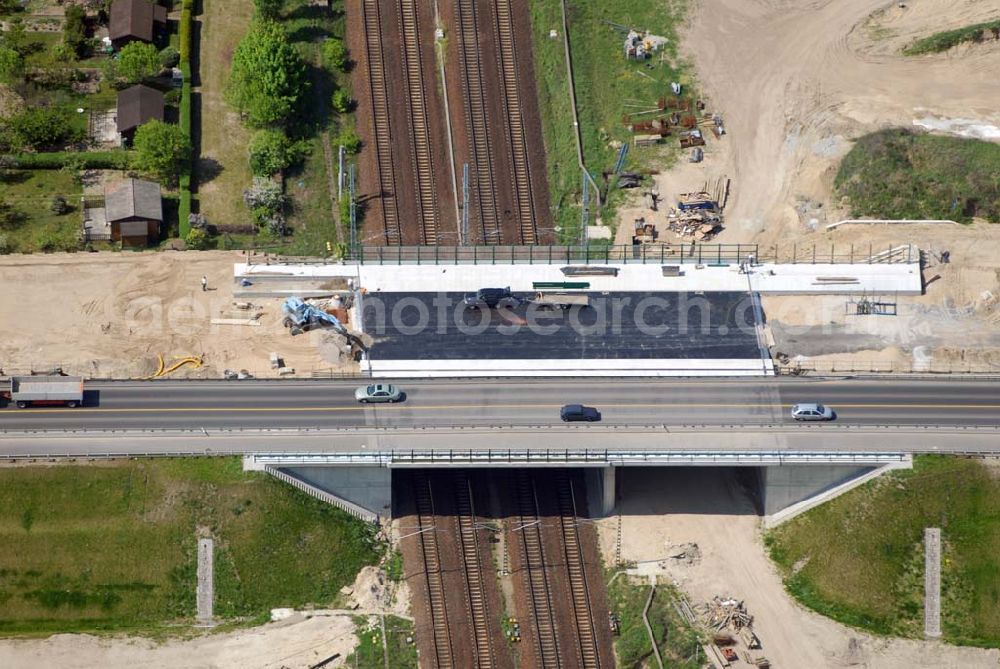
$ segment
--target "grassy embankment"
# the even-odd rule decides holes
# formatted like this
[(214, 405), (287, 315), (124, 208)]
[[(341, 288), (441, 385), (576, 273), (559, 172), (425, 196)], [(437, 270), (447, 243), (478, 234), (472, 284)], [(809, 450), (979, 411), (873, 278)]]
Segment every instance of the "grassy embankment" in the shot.
[[(615, 640), (616, 653), (620, 667), (624, 669), (635, 669), (656, 665), (648, 634), (641, 616), (649, 594), (649, 586), (638, 581), (630, 582), (629, 578), (621, 575), (609, 585), (609, 602), (613, 611), (620, 617), (621, 629)], [(672, 587), (661, 584), (657, 586), (648, 615), (664, 665), (676, 669), (696, 669), (704, 665), (700, 660), (701, 646), (697, 633), (676, 613), (672, 603), (677, 596)]]
[(907, 46), (903, 50), (904, 55), (912, 56), (943, 52), (963, 43), (972, 42), (979, 42), (989, 38), (1000, 39), (1000, 19), (976, 24), (952, 30), (942, 31), (917, 40)]
[(368, 525), (262, 474), (242, 472), (239, 459), (180, 459), (125, 462), (106, 465), (2, 468), (0, 476), (0, 634), (38, 634), (75, 631), (133, 631), (152, 633), (192, 623), (195, 612), (197, 532), (207, 533), (215, 538), (215, 614), (223, 620), (264, 620), (270, 607), (331, 604), (342, 586), (352, 581), (361, 566), (375, 562), (376, 548)]
[(387, 666), (397, 669), (418, 669), (418, 658), (415, 644), (407, 642), (408, 637), (412, 639), (414, 634), (413, 622), (393, 616), (385, 616), (386, 641), (384, 650), (382, 643), (382, 630), (377, 618), (358, 616), (354, 618), (359, 643), (355, 651), (345, 659), (345, 666), (357, 669), (382, 669)]
[(889, 129), (861, 137), (843, 160), (835, 180), (835, 188), (849, 203), (852, 216), (892, 219), (947, 219), (970, 223), (973, 217), (981, 217), (993, 222), (1000, 222), (1000, 183), (995, 176), (1000, 173), (1000, 145), (980, 140), (930, 135), (903, 129)]
[[(677, 29), (683, 18), (684, 2), (655, 3), (638, 0), (621, 0), (611, 3), (595, 0), (568, 0), (569, 28), (577, 98), (586, 167), (602, 186), (601, 173), (613, 169), (618, 153), (615, 142), (629, 142), (632, 134), (622, 123), (622, 116), (657, 107), (658, 98), (671, 95), (670, 81), (683, 83), (685, 95), (692, 95), (693, 76), (677, 54)], [(538, 87), (539, 109), (542, 122), (554, 224), (562, 228), (561, 241), (572, 241), (579, 238), (582, 175), (578, 167), (563, 43), (563, 27), (559, 0), (538, 0), (531, 3), (535, 69)], [(625, 33), (617, 31), (611, 23), (651, 32), (668, 38), (668, 44), (645, 63), (627, 61), (622, 52)], [(678, 156), (675, 140), (667, 146), (640, 148), (630, 147), (625, 166), (626, 171), (668, 167)], [(611, 206), (602, 213), (606, 222), (612, 222), (615, 206), (621, 199), (621, 193), (612, 193)], [(595, 194), (591, 193), (591, 225), (594, 221)], [(553, 28), (559, 34), (556, 40), (548, 36)]]
[(889, 474), (808, 512), (769, 533), (766, 538), (773, 559), (784, 572), (786, 587), (801, 603), (836, 620), (880, 634), (919, 637), (923, 636), (923, 534), (925, 526), (942, 528), (942, 624), (945, 639), (953, 643), (993, 647), (1000, 646), (1000, 619), (996, 615), (1000, 594), (1000, 469), (979, 461), (927, 456), (916, 459), (913, 470)]

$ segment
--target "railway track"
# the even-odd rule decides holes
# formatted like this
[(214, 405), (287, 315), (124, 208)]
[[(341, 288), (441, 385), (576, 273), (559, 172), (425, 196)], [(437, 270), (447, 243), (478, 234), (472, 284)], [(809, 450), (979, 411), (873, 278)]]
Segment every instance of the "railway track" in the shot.
[(565, 561), (568, 573), (580, 656), (583, 669), (601, 669), (601, 664), (596, 632), (583, 554), (577, 522), (577, 513), (573, 482), (565, 472), (557, 474), (557, 489), (558, 505)]
[(400, 245), (402, 239), (396, 194), (395, 176), (391, 142), (391, 131), (381, 28), (381, 20), (378, 0), (363, 0), (362, 6), (368, 67), (370, 101), (374, 122), (373, 132), (376, 151), (376, 168), (379, 184), (386, 245)]
[(440, 556), (436, 535), (433, 493), (430, 480), (426, 475), (419, 474), (414, 477), (414, 493), (419, 530), (419, 537), (423, 561), (422, 560), (428, 593), (428, 598), (434, 643), (435, 665), (438, 669), (452, 669), (456, 667), (449, 628)]
[(465, 93), (465, 117), (471, 140), (470, 145), (472, 168), (474, 176), (473, 189), (475, 193), (483, 241), (487, 244), (502, 244), (502, 233), (494, 184), (494, 158), (490, 138), (483, 79), (483, 75), (476, 15), (476, 0), (457, 0), (455, 7), (459, 29), (459, 50), (462, 87)]
[(416, 194), (417, 216), (422, 228), (422, 240), (424, 245), (436, 245), (439, 223), (434, 170), (420, 48), (420, 30), (416, 0), (398, 0), (398, 11), (403, 47), (401, 54), (406, 75), (407, 104), (410, 121), (408, 128), (413, 149), (411, 157), (417, 184)]
[(494, 14), (494, 25), (496, 32), (503, 90), (502, 97), (508, 138), (511, 150), (511, 172), (514, 186), (516, 215), (520, 237), (519, 243), (528, 245), (536, 243), (536, 234), (529, 164), (518, 82), (514, 28), (511, 12), (511, 0), (493, 0)]
[(474, 639), (475, 665), (478, 669), (491, 669), (496, 665), (490, 634), (490, 615), (480, 553), (478, 529), (476, 527), (476, 517), (470, 481), (465, 473), (459, 472), (454, 476), (456, 513), (467, 587)]
[(542, 542), (542, 531), (537, 498), (533, 478), (527, 472), (519, 472), (517, 476), (517, 514), (518, 526), (512, 530), (520, 533), (520, 540), (525, 562), (524, 568), (527, 574), (527, 581), (534, 622), (533, 630), (536, 641), (536, 652), (539, 666), (543, 669), (555, 669), (562, 666), (556, 629), (551, 590), (549, 585)]

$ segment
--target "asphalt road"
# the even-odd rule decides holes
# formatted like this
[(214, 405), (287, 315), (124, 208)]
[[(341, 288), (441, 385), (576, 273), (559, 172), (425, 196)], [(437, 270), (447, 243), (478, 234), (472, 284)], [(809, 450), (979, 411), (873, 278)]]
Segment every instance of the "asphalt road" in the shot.
[(820, 402), (835, 408), (838, 425), (893, 425), (1000, 426), (1000, 382), (912, 380), (836, 380), (779, 378), (764, 380), (602, 380), (586, 379), (540, 380), (398, 381), (406, 396), (404, 403), (392, 405), (358, 405), (353, 398), (357, 381), (122, 382), (89, 384), (84, 407), (76, 409), (56, 408), (0, 408), (0, 431), (88, 429), (271, 428), (413, 427), (459, 425), (559, 424), (559, 408), (568, 402), (594, 405), (603, 413), (603, 424), (719, 425), (792, 423), (787, 411), (795, 402)]

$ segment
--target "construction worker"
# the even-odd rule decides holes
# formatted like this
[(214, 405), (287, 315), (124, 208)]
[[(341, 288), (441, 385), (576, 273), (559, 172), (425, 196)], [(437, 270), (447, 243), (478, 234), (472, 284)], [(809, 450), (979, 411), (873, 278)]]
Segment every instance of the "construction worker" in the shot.
[(201, 284), (202, 290), (203, 292), (207, 291), (207, 278), (208, 277), (204, 276), (201, 279)]

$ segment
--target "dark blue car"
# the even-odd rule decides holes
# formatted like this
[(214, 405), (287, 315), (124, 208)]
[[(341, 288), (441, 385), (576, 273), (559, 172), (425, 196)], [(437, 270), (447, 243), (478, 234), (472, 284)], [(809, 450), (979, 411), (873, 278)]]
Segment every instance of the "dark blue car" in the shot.
[(575, 422), (580, 421), (593, 422), (600, 421), (601, 417), (600, 413), (596, 408), (578, 404), (564, 405), (560, 411), (560, 417), (563, 422)]

